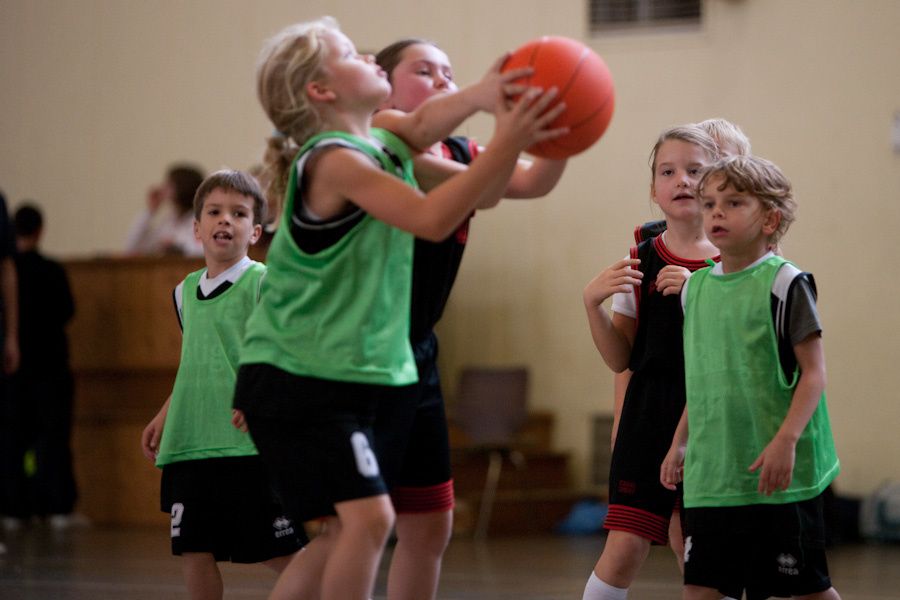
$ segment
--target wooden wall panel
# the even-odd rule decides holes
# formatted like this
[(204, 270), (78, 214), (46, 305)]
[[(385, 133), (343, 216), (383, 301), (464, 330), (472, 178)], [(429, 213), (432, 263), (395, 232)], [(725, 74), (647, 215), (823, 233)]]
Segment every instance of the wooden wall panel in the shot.
[(175, 258), (141, 259), (105, 259), (68, 261), (66, 265), (76, 305), (76, 315), (69, 329), (71, 359), (76, 385), (73, 449), (76, 475), (80, 491), (78, 509), (95, 523), (109, 525), (165, 525), (168, 517), (159, 510), (159, 470), (141, 454), (140, 433), (170, 393), (180, 356), (181, 337), (172, 302), (172, 289), (190, 272), (202, 266), (198, 260)]

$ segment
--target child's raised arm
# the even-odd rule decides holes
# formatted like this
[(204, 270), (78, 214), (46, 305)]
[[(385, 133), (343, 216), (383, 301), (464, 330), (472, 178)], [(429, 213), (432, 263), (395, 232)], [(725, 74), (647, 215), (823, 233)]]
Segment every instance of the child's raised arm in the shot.
[(426, 195), (374, 166), (369, 158), (355, 150), (340, 148), (324, 153), (316, 162), (307, 199), (311, 210), (325, 219), (342, 211), (347, 201), (354, 203), (376, 218), (425, 239), (436, 241), (444, 240), (472, 210), (482, 203), (501, 197), (521, 151), (535, 142), (556, 137), (566, 132), (562, 129), (547, 129), (548, 125), (565, 109), (562, 103), (547, 111), (556, 95), (556, 90), (543, 92), (535, 87), (522, 94), (519, 100), (510, 105), (503, 99), (497, 98), (495, 135), (491, 142), (465, 172), (444, 182)]
[[(559, 180), (567, 163), (565, 160), (536, 159), (532, 161), (519, 158), (502, 198), (529, 199), (541, 197), (550, 192)], [(414, 156), (416, 180), (423, 190), (431, 190), (451, 177), (467, 170), (467, 165), (427, 153), (419, 153)], [(491, 208), (500, 202), (501, 197), (487, 200), (475, 207), (479, 209)]]
[(791, 484), (794, 465), (796, 444), (818, 406), (825, 388), (826, 378), (824, 350), (821, 336), (816, 333), (810, 335), (803, 341), (793, 346), (800, 372), (800, 376), (792, 398), (792, 402), (785, 418), (774, 437), (759, 456), (749, 467), (750, 472), (760, 469), (759, 492), (768, 495), (776, 491), (787, 489)]
[(525, 86), (513, 83), (518, 79), (530, 75), (533, 70), (529, 68), (515, 69), (505, 73), (501, 72), (502, 66), (508, 57), (508, 53), (496, 61), (480, 81), (456, 92), (448, 94), (439, 94), (428, 99), (413, 111), (408, 113), (392, 109), (381, 110), (374, 115), (372, 125), (392, 131), (414, 149), (423, 150), (448, 137), (467, 118), (479, 111), (490, 112), (494, 110), (498, 96), (509, 96), (524, 92)]
[(505, 198), (514, 199), (529, 199), (541, 197), (549, 193), (555, 186), (561, 177), (567, 164), (567, 160), (556, 160), (541, 158), (530, 160), (520, 159), (504, 195)]

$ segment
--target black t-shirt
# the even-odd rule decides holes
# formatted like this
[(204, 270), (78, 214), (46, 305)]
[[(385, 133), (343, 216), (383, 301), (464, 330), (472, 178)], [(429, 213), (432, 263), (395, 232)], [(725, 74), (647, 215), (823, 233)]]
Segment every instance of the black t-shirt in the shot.
[(29, 251), (15, 256), (18, 281), (19, 315), (19, 339), (22, 371), (42, 371), (48, 369), (68, 368), (68, 345), (65, 327), (74, 314), (74, 304), (67, 276), (62, 265), (41, 255), (37, 252)]

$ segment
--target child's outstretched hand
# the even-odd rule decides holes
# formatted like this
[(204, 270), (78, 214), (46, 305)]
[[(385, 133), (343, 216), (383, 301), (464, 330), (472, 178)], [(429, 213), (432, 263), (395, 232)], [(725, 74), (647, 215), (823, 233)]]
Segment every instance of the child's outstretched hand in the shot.
[(680, 293), (685, 281), (690, 277), (690, 271), (683, 267), (672, 265), (667, 265), (659, 271), (656, 282), (656, 287), (664, 296), (671, 295), (676, 295)]
[(511, 53), (507, 53), (497, 59), (479, 81), (467, 87), (464, 92), (470, 94), (472, 101), (478, 109), (487, 112), (494, 112), (496, 108), (496, 102), (498, 95), (509, 97), (526, 92), (527, 86), (516, 81), (533, 74), (533, 67), (524, 67), (504, 72), (500, 71)]
[(233, 409), (231, 422), (234, 427), (239, 430), (245, 433), (248, 431), (244, 413), (238, 409)]
[(634, 286), (641, 284), (643, 273), (637, 269), (640, 259), (627, 258), (618, 261), (600, 273), (588, 283), (583, 292), (584, 302), (589, 305), (598, 306), (611, 296), (617, 292), (628, 293), (633, 293)]
[(795, 444), (779, 436), (775, 436), (749, 468), (750, 473), (760, 469), (758, 491), (768, 496), (774, 492), (786, 490), (791, 484), (795, 458)]
[(676, 490), (676, 484), (683, 481), (684, 467), (684, 460), (686, 448), (683, 444), (673, 444), (670, 448), (660, 467), (660, 482), (665, 488), (673, 491)]

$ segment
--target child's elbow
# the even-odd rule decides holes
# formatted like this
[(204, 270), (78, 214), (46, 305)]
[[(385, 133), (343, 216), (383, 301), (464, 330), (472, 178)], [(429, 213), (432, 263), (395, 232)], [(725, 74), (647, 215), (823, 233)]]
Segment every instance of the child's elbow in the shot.
[(624, 372), (628, 369), (628, 361), (606, 361), (607, 366), (616, 374), (620, 374)]
[(819, 375), (818, 380), (819, 384), (823, 390), (827, 387), (827, 376), (826, 372), (824, 368), (819, 370)]
[(597, 348), (599, 351), (604, 363), (613, 373), (618, 374), (622, 373), (628, 370), (629, 364), (628, 358), (618, 356), (617, 353), (611, 353), (598, 345)]
[(416, 233), (416, 237), (434, 243), (439, 243), (448, 238), (453, 231), (453, 228), (443, 227), (439, 225), (428, 225), (423, 227), (420, 231)]
[(518, 198), (527, 199), (534, 199), (544, 197), (553, 191), (558, 180), (558, 177), (538, 177), (528, 181), (516, 191)]
[(806, 379), (806, 384), (818, 390), (825, 391), (827, 384), (827, 376), (826, 371), (823, 367), (810, 368), (812, 369), (801, 370), (800, 375), (801, 379)]

